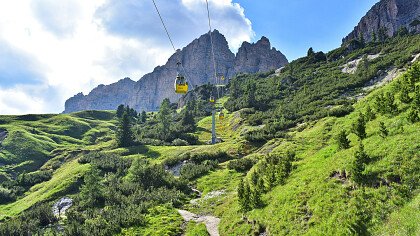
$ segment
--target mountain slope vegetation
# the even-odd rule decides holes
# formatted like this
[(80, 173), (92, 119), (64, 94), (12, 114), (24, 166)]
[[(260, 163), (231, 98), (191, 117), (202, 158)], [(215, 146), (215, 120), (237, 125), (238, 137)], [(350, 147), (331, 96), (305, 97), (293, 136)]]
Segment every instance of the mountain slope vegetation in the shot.
[[(176, 209), (184, 209), (200, 215), (212, 215), (220, 218), (219, 231), (221, 235), (354, 235), (416, 235), (420, 233), (419, 220), (420, 124), (420, 64), (413, 59), (420, 51), (420, 35), (407, 35), (365, 45), (359, 42), (357, 49), (347, 45), (326, 54), (309, 50), (307, 56), (292, 62), (280, 71), (261, 74), (241, 74), (230, 81), (228, 94), (217, 102), (225, 107), (225, 118), (217, 120), (216, 131), (223, 141), (215, 145), (205, 145), (210, 138), (211, 118), (205, 110), (212, 86), (204, 86), (190, 93), (186, 107), (179, 109), (173, 104), (162, 104), (160, 112), (146, 114), (146, 121), (134, 113), (132, 119), (133, 143), (127, 147), (119, 147), (115, 134), (119, 132), (121, 120), (114, 111), (89, 111), (70, 114), (50, 115), (0, 116), (0, 130), (7, 133), (0, 147), (0, 235), (26, 235), (30, 233), (76, 235), (204, 235), (202, 224), (184, 223)], [(52, 205), (66, 195), (75, 201), (65, 215), (52, 215)], [(347, 63), (357, 61), (354, 73), (343, 70)], [(399, 69), (400, 76), (387, 80), (392, 69)]]

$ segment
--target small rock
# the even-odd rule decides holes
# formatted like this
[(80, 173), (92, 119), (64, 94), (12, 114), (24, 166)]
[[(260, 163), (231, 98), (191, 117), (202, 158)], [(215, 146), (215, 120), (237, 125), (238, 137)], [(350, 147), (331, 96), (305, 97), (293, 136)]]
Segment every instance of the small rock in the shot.
[(62, 197), (58, 202), (54, 204), (52, 210), (53, 210), (53, 214), (58, 217), (61, 216), (65, 215), (65, 213), (73, 204), (73, 199), (72, 199), (68, 197)]

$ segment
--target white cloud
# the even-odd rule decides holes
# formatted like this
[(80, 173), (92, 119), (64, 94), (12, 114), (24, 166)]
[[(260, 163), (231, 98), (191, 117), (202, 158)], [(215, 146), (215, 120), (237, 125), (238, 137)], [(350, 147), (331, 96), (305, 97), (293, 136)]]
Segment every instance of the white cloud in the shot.
[[(164, 64), (172, 52), (160, 22), (151, 1), (137, 0), (120, 1), (116, 0), (21, 0), (17, 1), (0, 1), (0, 47), (0, 52), (7, 52), (15, 57), (0, 58), (0, 73), (5, 74), (31, 66), (29, 73), (18, 73), (8, 79), (0, 79), (0, 114), (11, 114), (57, 112), (64, 110), (64, 100), (81, 91), (86, 93), (99, 84), (109, 84), (127, 76), (136, 81), (144, 74), (152, 71), (155, 66)], [(172, 34), (177, 47), (183, 47), (193, 39), (208, 31), (207, 18), (204, 0), (156, 0)], [(213, 26), (226, 36), (232, 49), (237, 49), (244, 40), (249, 41), (253, 35), (250, 21), (244, 16), (242, 7), (230, 0), (209, 0), (212, 13)]]

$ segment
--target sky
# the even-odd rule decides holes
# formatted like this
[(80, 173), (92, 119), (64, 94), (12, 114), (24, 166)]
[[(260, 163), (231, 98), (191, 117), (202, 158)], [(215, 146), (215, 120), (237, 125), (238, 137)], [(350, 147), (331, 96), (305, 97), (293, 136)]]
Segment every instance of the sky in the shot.
[[(81, 91), (85, 94), (98, 85), (114, 83), (125, 77), (129, 77), (136, 81), (155, 67), (164, 64), (173, 52), (151, 0), (20, 0), (18, 1), (0, 1), (0, 114), (59, 113), (63, 111), (65, 100)], [(255, 42), (263, 36), (269, 37), (272, 45), (285, 54), (290, 61), (305, 55), (309, 47), (326, 52), (340, 46), (342, 38), (350, 32), (360, 19), (379, 0), (209, 0), (212, 26), (225, 35), (232, 51), (236, 52), (243, 41)], [(205, 0), (156, 0), (176, 47), (181, 48), (208, 31)]]

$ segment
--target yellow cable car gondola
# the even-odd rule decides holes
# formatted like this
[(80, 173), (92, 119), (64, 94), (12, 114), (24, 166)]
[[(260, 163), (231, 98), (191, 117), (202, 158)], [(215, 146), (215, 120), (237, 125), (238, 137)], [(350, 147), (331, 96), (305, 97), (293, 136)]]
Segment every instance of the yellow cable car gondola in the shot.
[(225, 79), (225, 78), (222, 74), (221, 79), (223, 82)]
[(225, 113), (221, 112), (219, 114), (219, 119), (222, 120), (224, 119), (224, 114)]
[[(178, 73), (177, 77), (176, 77), (174, 85), (175, 91), (175, 93), (180, 94), (186, 94), (188, 91), (188, 81), (187, 83), (185, 77)], [(179, 62), (177, 64), (179, 70), (179, 66), (182, 64)]]
[(182, 76), (178, 74), (176, 78), (174, 86), (175, 88), (175, 92), (178, 94), (186, 94), (188, 91), (188, 82), (186, 82), (185, 78)]
[(215, 99), (214, 96), (210, 96), (210, 100), (209, 98), (210, 103), (215, 103)]

